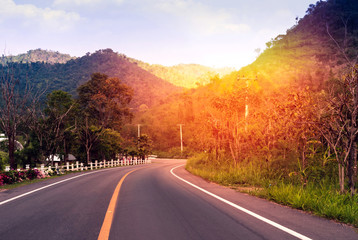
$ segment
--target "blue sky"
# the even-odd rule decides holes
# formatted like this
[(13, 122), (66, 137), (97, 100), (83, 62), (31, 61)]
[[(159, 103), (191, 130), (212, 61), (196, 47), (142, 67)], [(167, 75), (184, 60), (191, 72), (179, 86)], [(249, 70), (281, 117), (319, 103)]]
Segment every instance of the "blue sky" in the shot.
[(36, 1), (14, 0), (0, 0), (0, 46), (6, 55), (14, 55), (38, 48), (57, 51), (75, 56), (82, 56), (88, 52), (93, 52), (99, 49), (110, 48), (117, 52), (152, 64), (173, 65), (183, 63), (196, 63), (213, 67), (234, 67), (238, 69), (252, 62), (257, 54), (254, 50), (258, 48), (264, 49), (266, 42), (280, 34), (284, 34), (288, 28), (292, 27), (296, 22), (295, 18), (304, 16), (309, 4), (316, 2), (311, 0), (150, 0), (40, 0)]

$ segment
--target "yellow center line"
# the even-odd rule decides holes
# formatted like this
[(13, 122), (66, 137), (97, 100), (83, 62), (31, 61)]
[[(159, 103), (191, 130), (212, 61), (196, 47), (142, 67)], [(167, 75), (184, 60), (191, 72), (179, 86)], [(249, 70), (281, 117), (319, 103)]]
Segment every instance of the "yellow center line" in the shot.
[(126, 177), (131, 173), (139, 169), (135, 169), (125, 174), (121, 179), (115, 189), (110, 202), (105, 216), (104, 221), (101, 228), (98, 238), (98, 240), (108, 240), (112, 223), (115, 210), (116, 203), (118, 198), (120, 189), (123, 182)]

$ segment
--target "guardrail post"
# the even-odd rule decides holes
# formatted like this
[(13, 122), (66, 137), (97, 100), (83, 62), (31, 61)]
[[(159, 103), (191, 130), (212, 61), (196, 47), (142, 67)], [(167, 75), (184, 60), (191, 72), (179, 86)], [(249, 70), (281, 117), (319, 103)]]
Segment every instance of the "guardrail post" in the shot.
[(106, 160), (104, 160), (104, 168), (106, 168)]
[(26, 169), (27, 171), (30, 167), (30, 164), (26, 164)]
[(80, 162), (76, 161), (76, 170), (79, 171), (79, 163)]
[(44, 172), (44, 164), (41, 164), (40, 168), (41, 172)]
[(66, 162), (66, 171), (69, 171), (69, 162)]
[(93, 164), (94, 163), (90, 162), (90, 169), (93, 170)]
[(82, 172), (84, 170), (83, 165), (83, 163), (80, 163), (81, 169)]
[(72, 162), (71, 166), (73, 172), (74, 170), (74, 164)]

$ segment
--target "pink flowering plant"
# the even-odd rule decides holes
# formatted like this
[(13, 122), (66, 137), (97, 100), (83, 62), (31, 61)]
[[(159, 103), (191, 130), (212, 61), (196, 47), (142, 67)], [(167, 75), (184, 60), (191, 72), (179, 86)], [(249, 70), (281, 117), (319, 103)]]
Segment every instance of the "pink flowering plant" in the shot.
[(6, 172), (0, 172), (0, 186), (7, 184), (12, 184), (24, 181), (25, 180), (27, 180), (40, 179), (45, 178), (50, 176), (44, 172), (40, 171), (37, 169), (30, 169), (26, 170), (21, 170), (19, 171), (13, 170)]

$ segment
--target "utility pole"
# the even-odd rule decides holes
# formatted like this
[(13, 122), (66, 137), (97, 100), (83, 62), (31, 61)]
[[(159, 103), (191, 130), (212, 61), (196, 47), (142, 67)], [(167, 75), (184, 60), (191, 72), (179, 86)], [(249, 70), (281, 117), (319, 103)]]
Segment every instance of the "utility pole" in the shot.
[(182, 130), (182, 126), (185, 124), (178, 124), (179, 127), (180, 125), (180, 133), (181, 147), (181, 155), (183, 155), (183, 141)]
[(244, 114), (245, 118), (245, 132), (247, 132), (247, 124), (248, 126), (247, 120), (249, 113), (248, 96), (249, 81), (251, 80), (255, 80), (255, 81), (257, 80), (257, 76), (254, 78), (245, 78), (245, 76), (240, 77), (240, 74), (237, 79), (239, 81), (241, 80), (245, 80), (246, 84), (245, 97), (245, 116)]
[(139, 139), (141, 135), (140, 132), (140, 128), (141, 124), (137, 124), (138, 126), (138, 137)]
[(140, 140), (141, 133), (140, 132), (140, 128), (141, 124), (137, 124), (138, 128), (138, 132), (137, 145), (138, 150), (139, 150)]

